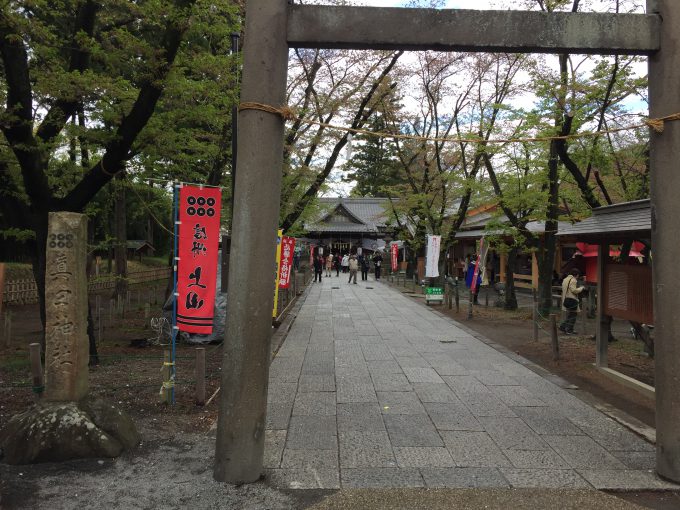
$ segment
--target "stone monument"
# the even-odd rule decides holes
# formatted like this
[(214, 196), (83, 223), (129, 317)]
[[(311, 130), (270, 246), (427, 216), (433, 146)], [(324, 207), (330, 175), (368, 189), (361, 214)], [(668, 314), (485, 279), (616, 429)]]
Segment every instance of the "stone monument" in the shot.
[(88, 370), (89, 348), (87, 333), (87, 318), (88, 296), (86, 269), (87, 243), (87, 219), (85, 215), (67, 212), (54, 212), (49, 215), (45, 284), (46, 310), (45, 395), (43, 399), (25, 411), (13, 417), (0, 432), (0, 445), (4, 454), (3, 461), (13, 464), (63, 460), (88, 457), (113, 457), (138, 444), (139, 436), (131, 419), (121, 411), (99, 399), (88, 397)]
[(46, 258), (45, 299), (46, 322), (45, 333), (45, 369), (46, 399), (52, 401), (80, 401), (88, 392), (88, 370), (89, 348), (87, 333), (87, 306), (88, 294), (85, 264), (87, 253), (87, 217), (81, 214), (64, 212), (50, 213), (48, 232)]

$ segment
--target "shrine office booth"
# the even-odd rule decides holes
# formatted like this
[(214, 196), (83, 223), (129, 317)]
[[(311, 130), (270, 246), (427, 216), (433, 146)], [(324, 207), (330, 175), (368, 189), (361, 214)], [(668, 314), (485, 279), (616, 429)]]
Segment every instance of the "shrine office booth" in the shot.
[(647, 199), (595, 208), (591, 217), (572, 225), (560, 228), (558, 235), (562, 241), (593, 244), (597, 245), (596, 285), (597, 292), (596, 347), (596, 366), (600, 371), (621, 383), (654, 399), (654, 388), (609, 368), (607, 354), (611, 317), (629, 321), (648, 346), (653, 346), (649, 331), (654, 324), (651, 238), (651, 202)]

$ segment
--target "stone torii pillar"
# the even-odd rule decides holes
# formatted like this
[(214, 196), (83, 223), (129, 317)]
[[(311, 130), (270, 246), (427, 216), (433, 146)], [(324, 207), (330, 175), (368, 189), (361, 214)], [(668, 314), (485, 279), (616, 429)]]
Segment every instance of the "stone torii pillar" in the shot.
[[(225, 335), (214, 473), (215, 480), (233, 483), (245, 483), (257, 481), (262, 473), (271, 334), (274, 284), (274, 267), (283, 157), (284, 120), (279, 115), (256, 110), (246, 110), (239, 113), (238, 128), (238, 152), (231, 253)], [(277, 106), (284, 105), (287, 74), (288, 48), (286, 38), (287, 0), (248, 0), (243, 53), (244, 62), (241, 101)]]
[[(675, 482), (680, 482), (680, 268), (677, 262), (680, 246), (677, 224), (680, 200), (680, 169), (678, 163), (680, 152), (680, 122), (668, 122), (662, 134), (652, 131), (650, 156), (653, 269), (654, 280), (655, 338), (655, 382), (656, 404), (657, 470), (659, 475)], [(649, 91), (650, 117), (659, 118), (680, 112), (680, 0), (647, 0), (648, 13), (658, 13), (663, 21), (661, 28), (661, 50), (649, 58)]]

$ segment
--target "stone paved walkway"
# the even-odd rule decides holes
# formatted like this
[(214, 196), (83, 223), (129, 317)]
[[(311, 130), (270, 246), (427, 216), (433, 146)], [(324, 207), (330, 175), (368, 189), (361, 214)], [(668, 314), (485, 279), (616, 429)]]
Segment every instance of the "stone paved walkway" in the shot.
[(369, 281), (350, 286), (343, 275), (311, 284), (297, 318), (271, 366), (265, 463), (271, 483), (288, 488), (390, 487), (504, 487), (648, 489), (677, 488), (656, 478), (652, 471), (654, 464), (654, 447), (604, 415), (524, 366), (469, 334), (456, 323), (379, 282)]

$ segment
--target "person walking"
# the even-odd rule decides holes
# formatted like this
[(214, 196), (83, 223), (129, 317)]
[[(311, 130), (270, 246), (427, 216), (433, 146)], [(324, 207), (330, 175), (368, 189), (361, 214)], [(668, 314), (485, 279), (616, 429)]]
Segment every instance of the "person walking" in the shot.
[(343, 255), (341, 263), (343, 273), (347, 273), (349, 270), (349, 256), (350, 255), (347, 254)]
[(356, 255), (352, 254), (349, 258), (348, 264), (349, 274), (349, 283), (354, 282), (352, 283), (357, 284), (357, 273), (359, 265)]
[(313, 262), (314, 272), (314, 282), (317, 282), (317, 277), (319, 282), (322, 280), (323, 266), (324, 263), (323, 258), (320, 254), (319, 256), (315, 257)]
[(363, 255), (359, 257), (359, 263), (361, 271), (361, 280), (363, 281), (367, 281), (368, 279), (368, 274), (370, 267), (370, 261), (368, 257)]
[(376, 253), (373, 258), (373, 260), (375, 268), (375, 279), (376, 281), (380, 279), (381, 269), (381, 267), (383, 259), (382, 255), (380, 252), (376, 252)]
[(326, 258), (325, 265), (326, 272), (325, 270), (325, 275), (326, 277), (330, 277), (333, 266), (333, 262), (334, 258), (332, 254), (330, 252)]
[(569, 274), (565, 278), (562, 283), (562, 309), (566, 311), (567, 315), (564, 321), (560, 324), (559, 329), (566, 334), (571, 335), (576, 335), (574, 328), (579, 308), (578, 294), (584, 291), (585, 287), (578, 285), (578, 278), (581, 272), (576, 268), (572, 268)]

